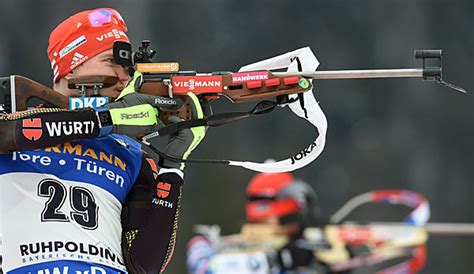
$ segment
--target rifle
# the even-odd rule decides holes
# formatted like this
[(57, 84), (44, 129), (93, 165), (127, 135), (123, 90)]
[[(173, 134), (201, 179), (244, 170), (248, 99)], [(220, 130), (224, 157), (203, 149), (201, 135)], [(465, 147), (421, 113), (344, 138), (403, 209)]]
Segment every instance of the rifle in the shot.
[[(317, 261), (327, 264), (332, 272), (343, 271), (381, 264), (403, 259), (405, 261), (376, 273), (398, 273), (403, 269), (405, 273), (416, 273), (422, 269), (425, 263), (427, 254), (426, 243), (430, 235), (474, 235), (474, 225), (461, 223), (428, 223), (430, 213), (428, 201), (421, 193), (405, 190), (375, 190), (355, 197), (350, 200), (334, 214), (330, 218), (329, 224), (319, 227), (309, 227), (304, 230), (301, 238), (295, 241), (296, 247), (311, 251)], [(290, 241), (287, 237), (278, 233), (278, 228), (274, 226), (265, 224), (245, 224), (238, 235), (220, 236), (220, 229), (216, 226), (196, 226), (195, 231), (201, 234), (205, 234), (218, 254), (264, 252), (271, 260), (276, 252), (284, 247)], [(401, 223), (378, 222), (363, 223), (357, 222), (342, 222), (353, 210), (366, 203), (378, 203), (401, 204), (414, 209)], [(364, 250), (356, 253), (355, 249)]]
[[(296, 115), (309, 121), (318, 131), (318, 138), (293, 156), (275, 163), (256, 163), (244, 161), (218, 160), (189, 160), (178, 159), (155, 150), (162, 157), (179, 162), (218, 163), (242, 167), (261, 172), (276, 172), (293, 171), (308, 164), (318, 157), (324, 148), (327, 123), (326, 118), (310, 91), (313, 89), (312, 79), (397, 78), (416, 77), (429, 81), (434, 81), (455, 90), (465, 93), (464, 89), (444, 81), (442, 77), (442, 50), (415, 50), (414, 57), (423, 61), (422, 68), (404, 69), (353, 70), (329, 71), (313, 71), (320, 64), (309, 48), (301, 49), (243, 67), (237, 72), (222, 72), (198, 73), (194, 71), (179, 71), (179, 63), (151, 63), (156, 52), (150, 48), (150, 42), (145, 39), (137, 52), (132, 52), (131, 45), (125, 42), (116, 42), (113, 49), (115, 62), (127, 68), (130, 72), (137, 70), (143, 73), (143, 83), (139, 92), (153, 95), (172, 97), (178, 96), (184, 98), (185, 104), (178, 111), (165, 110), (161, 112), (161, 119), (166, 125), (169, 115), (180, 116), (185, 121), (162, 128), (158, 131), (142, 137), (142, 142), (149, 145), (149, 140), (158, 136), (168, 135), (186, 128), (198, 126), (216, 127), (255, 115), (269, 113), (279, 106), (288, 106)], [(0, 110), (9, 113), (40, 105), (51, 107), (69, 108), (68, 98), (38, 83), (24, 77), (13, 75), (9, 77), (0, 78)], [(82, 77), (69, 80), (69, 88), (78, 89), (83, 96), (88, 89), (92, 89), (94, 94), (98, 94), (100, 88), (111, 86), (117, 82), (117, 78), (102, 76), (95, 77)], [(254, 108), (246, 112), (211, 114), (210, 101), (224, 97), (235, 103), (259, 101)], [(192, 115), (191, 107), (185, 95), (190, 91), (197, 95), (207, 111), (204, 119), (195, 119)], [(286, 68), (291, 69), (290, 73), (280, 71)]]
[[(423, 68), (399, 69), (345, 70), (306, 72), (273, 72), (268, 70), (254, 71), (246, 71), (246, 67), (242, 67), (240, 72), (233, 73), (225, 71), (205, 73), (198, 73), (194, 71), (179, 71), (179, 63), (152, 63), (155, 51), (150, 48), (150, 41), (144, 40), (138, 51), (132, 53), (130, 44), (123, 42), (115, 42), (114, 47), (114, 57), (116, 62), (130, 69), (131, 65), (144, 74), (144, 82), (139, 91), (146, 94), (171, 97), (178, 96), (183, 96), (188, 92), (192, 92), (208, 100), (224, 97), (235, 103), (257, 101), (292, 94), (298, 94), (312, 89), (311, 79), (361, 79), (384, 78), (422, 78), (427, 81), (433, 81), (466, 94), (465, 89), (446, 82), (442, 77), (442, 50), (414, 50), (414, 57), (423, 61)], [(13, 75), (9, 77), (0, 77), (0, 110), (9, 113), (25, 110), (29, 107), (35, 107), (39, 103), (49, 107), (69, 108), (69, 101), (67, 97), (43, 85), (23, 76)], [(114, 77), (102, 76), (87, 76), (71, 79), (68, 86), (73, 89), (84, 90), (90, 88), (97, 90), (104, 87), (109, 87), (117, 83), (118, 79)], [(185, 119), (192, 119), (186, 111), (186, 105), (174, 113)], [(428, 67), (428, 62), (433, 60), (438, 63)]]

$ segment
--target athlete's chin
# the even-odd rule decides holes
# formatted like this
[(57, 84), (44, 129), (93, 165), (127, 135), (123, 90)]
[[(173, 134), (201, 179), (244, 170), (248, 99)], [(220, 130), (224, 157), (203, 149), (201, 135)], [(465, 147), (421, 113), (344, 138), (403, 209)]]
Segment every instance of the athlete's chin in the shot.
[(112, 96), (110, 96), (108, 97), (116, 98), (120, 95), (121, 91), (122, 90), (115, 90), (112, 92)]
[(111, 89), (104, 89), (100, 91), (101, 96), (103, 96), (113, 98), (117, 98), (121, 92), (122, 89), (120, 88), (115, 88)]

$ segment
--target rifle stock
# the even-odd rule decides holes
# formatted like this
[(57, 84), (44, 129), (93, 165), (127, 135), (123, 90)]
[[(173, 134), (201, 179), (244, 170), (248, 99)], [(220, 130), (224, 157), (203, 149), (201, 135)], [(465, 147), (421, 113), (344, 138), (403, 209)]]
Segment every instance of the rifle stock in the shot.
[(35, 107), (42, 104), (45, 107), (53, 107), (68, 108), (69, 102), (67, 97), (42, 84), (22, 76), (12, 75), (13, 76), (0, 78), (1, 83), (0, 100), (0, 105), (2, 105), (5, 112), (10, 113), (25, 110), (31, 107)]

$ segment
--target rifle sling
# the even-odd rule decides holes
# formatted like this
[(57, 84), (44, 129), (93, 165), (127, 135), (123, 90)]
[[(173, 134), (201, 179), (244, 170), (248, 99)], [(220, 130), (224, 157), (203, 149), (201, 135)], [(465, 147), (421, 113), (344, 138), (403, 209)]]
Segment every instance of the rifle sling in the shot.
[(181, 130), (194, 127), (203, 126), (216, 127), (247, 118), (253, 115), (265, 114), (270, 112), (274, 110), (276, 106), (280, 105), (280, 103), (266, 100), (258, 103), (254, 108), (247, 112), (243, 112), (223, 113), (212, 115), (209, 117), (202, 119), (196, 119), (188, 120), (168, 125), (158, 130), (159, 136), (164, 136), (173, 134)]
[[(269, 113), (274, 110), (276, 106), (297, 101), (298, 99), (285, 98), (285, 99), (280, 98), (275, 102), (266, 100), (258, 103), (254, 108), (247, 112), (224, 113), (212, 115), (204, 119), (196, 119), (179, 122), (164, 127), (158, 130), (158, 136), (163, 136), (172, 134), (184, 129), (200, 126), (204, 126), (217, 127), (232, 122), (250, 117), (249, 116)], [(229, 160), (198, 159), (184, 159), (172, 156), (160, 151), (152, 146), (147, 146), (153, 151), (161, 157), (170, 161), (176, 162), (193, 163), (204, 163), (225, 164), (229, 164)]]

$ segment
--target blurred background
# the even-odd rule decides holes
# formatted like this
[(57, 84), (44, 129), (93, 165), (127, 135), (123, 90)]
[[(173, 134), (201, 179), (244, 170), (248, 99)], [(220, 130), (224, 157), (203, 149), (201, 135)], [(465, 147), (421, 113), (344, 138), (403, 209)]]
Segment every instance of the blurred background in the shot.
[[(323, 216), (329, 216), (354, 195), (380, 188), (403, 188), (421, 192), (429, 199), (432, 211), (431, 222), (474, 222), (473, 202), (474, 100), (474, 0), (373, 0), (351, 1), (346, 0), (254, 1), (181, 1), (145, 0), (123, 1), (64, 1), (4, 0), (0, 9), (0, 77), (15, 74), (26, 76), (51, 87), (52, 75), (46, 53), (49, 32), (64, 19), (78, 11), (105, 6), (117, 8), (127, 22), (130, 37), (136, 47), (141, 39), (150, 39), (160, 61), (179, 61), (183, 70), (212, 71), (236, 71), (241, 66), (309, 45), (321, 63), (319, 70), (420, 67), (421, 63), (413, 58), (413, 49), (444, 49), (444, 79), (461, 86), (471, 92), (466, 95), (420, 79), (336, 80), (315, 81), (315, 94), (328, 118), (327, 146), (321, 156), (309, 166), (295, 172), (295, 176), (308, 181), (318, 192)], [(214, 165), (191, 164), (187, 167), (177, 246), (174, 257), (168, 269), (168, 273), (185, 273), (185, 245), (193, 235), (193, 224), (220, 224), (224, 234), (236, 233), (245, 221), (245, 186), (254, 173), (243, 169)], [(205, 158), (263, 161), (268, 158), (281, 159), (293, 155), (313, 140), (315, 133), (312, 127), (286, 109), (211, 130), (192, 158)], [(422, 273), (473, 273), (474, 237), (437, 236), (429, 239), (427, 264)], [(404, 217), (399, 211), (376, 207), (358, 211), (354, 219), (363, 220), (396, 221)], [(254, 104), (236, 105), (221, 101), (213, 103), (215, 112), (248, 110)]]

